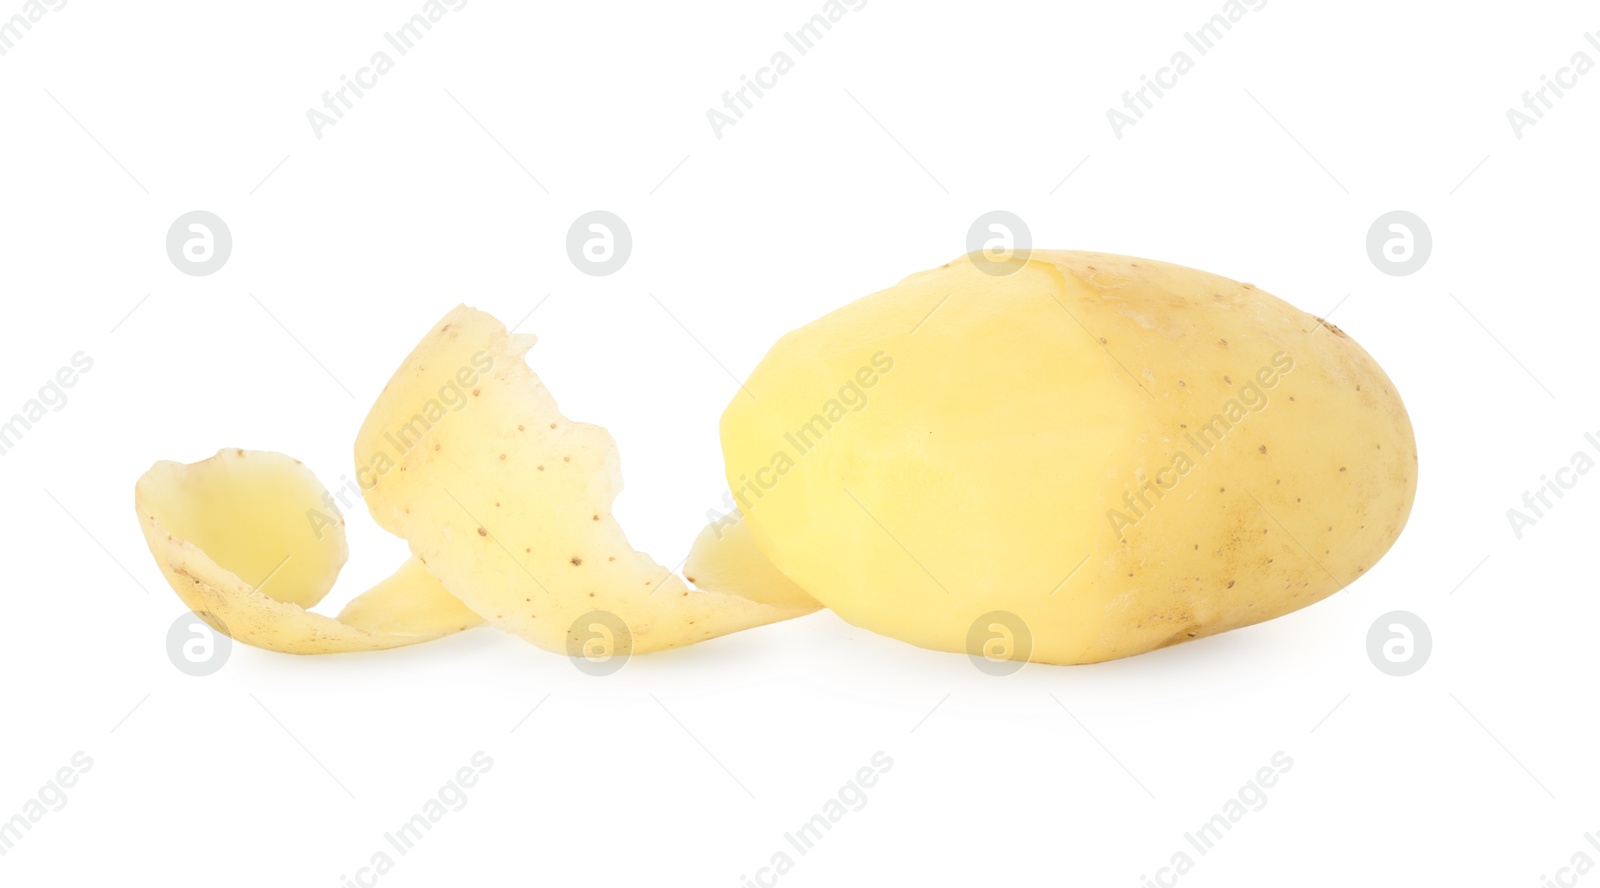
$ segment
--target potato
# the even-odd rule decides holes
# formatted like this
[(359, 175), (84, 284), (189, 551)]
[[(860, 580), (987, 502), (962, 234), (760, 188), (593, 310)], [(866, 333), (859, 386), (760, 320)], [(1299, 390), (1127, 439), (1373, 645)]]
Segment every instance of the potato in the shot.
[(780, 339), (723, 415), (721, 430), (728, 480), (756, 542), (783, 574), (853, 624), (923, 647), (1061, 664), (1106, 661), (1268, 620), (1323, 599), (1367, 572), (1396, 540), (1410, 513), (1417, 477), (1415, 442), (1399, 393), (1374, 360), (1341, 330), (1249, 285), (1175, 265), (1106, 254), (1034, 251), (1030, 256), (980, 268), (968, 256), (855, 302)]
[(331, 589), (348, 556), (343, 521), (320, 527), (307, 516), (324, 513), (327, 493), (315, 476), (298, 461), (278, 453), (232, 449), (190, 465), (163, 461), (154, 465), (135, 485), (135, 504), (146, 541), (166, 579), (186, 605), (217, 631), (254, 646), (287, 653), (328, 653), (392, 648), (431, 640), (478, 625), (482, 620), (448, 593), (415, 559), (409, 559), (392, 575), (349, 603), (337, 619), (309, 612)]

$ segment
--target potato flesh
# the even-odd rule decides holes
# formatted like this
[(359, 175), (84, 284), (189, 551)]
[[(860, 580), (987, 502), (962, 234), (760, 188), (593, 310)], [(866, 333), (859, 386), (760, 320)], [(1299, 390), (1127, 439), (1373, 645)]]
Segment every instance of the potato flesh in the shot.
[[(1020, 616), (1033, 637), (1032, 660), (1053, 663), (1099, 662), (1259, 622), (1321, 600), (1368, 570), (1396, 539), (1409, 513), (1416, 482), (1416, 452), (1409, 421), (1392, 384), (1372, 359), (1342, 332), (1247, 284), (1169, 264), (1102, 254), (1040, 251), (1006, 277), (986, 275), (964, 258), (859, 301), (781, 339), (723, 415), (722, 434), (728, 476), (758, 545), (784, 574), (851, 623), (925, 647), (964, 652), (974, 619), (996, 609)], [(1264, 400), (1197, 447), (1187, 436), (1201, 431), (1253, 382)], [(854, 379), (866, 398), (821, 433), (797, 438)], [(878, 354), (894, 366), (864, 388), (856, 375)], [(1255, 379), (1276, 360), (1293, 364), (1269, 389)], [(1193, 463), (1182, 475), (1171, 467), (1181, 452)]]

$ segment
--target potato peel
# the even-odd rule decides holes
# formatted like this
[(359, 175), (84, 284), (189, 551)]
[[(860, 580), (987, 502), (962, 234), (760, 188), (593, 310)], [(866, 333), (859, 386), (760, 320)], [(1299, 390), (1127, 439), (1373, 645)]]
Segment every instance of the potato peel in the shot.
[(338, 619), (307, 611), (328, 593), (348, 555), (342, 521), (314, 533), (305, 515), (322, 507), (327, 493), (311, 472), (294, 459), (274, 452), (233, 449), (194, 464), (158, 461), (136, 484), (135, 504), (146, 541), (166, 579), (186, 605), (218, 631), (247, 644), (284, 653), (310, 654), (387, 649), (428, 641), (478, 625), (482, 620), (454, 598), (414, 558), (348, 605)]
[(683, 568), (684, 577), (699, 589), (751, 598), (778, 607), (815, 610), (823, 606), (793, 581), (779, 571), (755, 543), (747, 523), (736, 512), (703, 528), (694, 543)]
[(535, 337), (511, 334), (491, 315), (461, 305), (444, 317), (406, 359), (382, 392), (356, 438), (357, 477), (375, 521), (408, 542), (414, 555), (453, 594), (488, 621), (546, 650), (568, 652), (577, 647), (597, 611), (626, 626), (634, 653), (671, 648), (812, 612), (821, 605), (786, 594), (757, 601), (763, 583), (736, 583), (744, 594), (691, 589), (679, 576), (632, 548), (610, 509), (622, 486), (618, 451), (612, 437), (602, 427), (568, 420), (523, 358)]

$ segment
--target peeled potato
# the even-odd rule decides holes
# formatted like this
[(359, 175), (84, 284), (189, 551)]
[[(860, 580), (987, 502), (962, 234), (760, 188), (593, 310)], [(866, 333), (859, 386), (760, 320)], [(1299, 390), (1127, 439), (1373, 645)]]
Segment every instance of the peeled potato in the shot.
[[(818, 610), (816, 601), (755, 579), (741, 579), (741, 568), (712, 571), (727, 591), (696, 591), (668, 569), (632, 548), (610, 509), (622, 485), (617, 447), (603, 427), (568, 420), (523, 358), (535, 337), (511, 334), (492, 316), (462, 305), (443, 318), (398, 368), (360, 429), (356, 445), (357, 479), (377, 523), (407, 540), (415, 557), (456, 597), (487, 620), (547, 650), (581, 655), (597, 624), (634, 654), (675, 647)], [(758, 565), (738, 553), (743, 537), (730, 537), (714, 556)]]
[(415, 559), (409, 559), (395, 573), (349, 603), (337, 619), (308, 611), (330, 591), (348, 555), (343, 522), (320, 526), (307, 517), (323, 511), (327, 491), (299, 461), (278, 453), (233, 449), (193, 464), (158, 462), (136, 483), (135, 503), (146, 540), (162, 572), (184, 603), (215, 629), (250, 645), (287, 653), (323, 653), (386, 649), (432, 640), (479, 624), (482, 620), (448, 593)]
[(1396, 540), (1410, 513), (1418, 463), (1411, 426), (1395, 387), (1371, 357), (1339, 329), (1247, 284), (1166, 263), (1103, 254), (1040, 251), (997, 265), (963, 258), (866, 297), (780, 339), (723, 415), (721, 430), (729, 483), (755, 542), (785, 576), (851, 623), (927, 648), (987, 654), (994, 627), (1008, 633), (1006, 656), (1058, 664), (1100, 662), (1260, 622), (1317, 602), (1368, 571)]

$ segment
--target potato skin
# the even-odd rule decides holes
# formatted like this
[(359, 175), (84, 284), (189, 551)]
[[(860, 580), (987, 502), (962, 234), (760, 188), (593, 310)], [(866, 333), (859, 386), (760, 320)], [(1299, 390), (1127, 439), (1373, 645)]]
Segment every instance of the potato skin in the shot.
[(1105, 661), (1267, 620), (1321, 600), (1366, 573), (1397, 539), (1410, 513), (1418, 474), (1415, 441), (1401, 398), (1377, 363), (1342, 331), (1248, 284), (1171, 264), (1108, 254), (1036, 251), (1005, 275), (988, 274), (964, 257), (844, 307), (786, 336), (769, 352), (723, 415), (722, 435), (728, 478), (758, 544), (780, 570), (850, 623), (924, 647), (968, 653), (997, 618), (1022, 634), (1008, 656), (1059, 664)]

